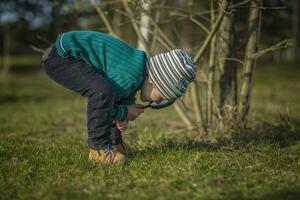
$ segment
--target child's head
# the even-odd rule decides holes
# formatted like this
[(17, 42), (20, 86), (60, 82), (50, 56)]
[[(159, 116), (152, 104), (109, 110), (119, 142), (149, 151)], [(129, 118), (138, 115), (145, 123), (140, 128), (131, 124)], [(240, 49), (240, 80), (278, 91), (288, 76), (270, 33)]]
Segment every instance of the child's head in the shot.
[(147, 75), (143, 84), (141, 91), (141, 101), (159, 101), (165, 99), (170, 101), (174, 101), (183, 95), (187, 88), (190, 83), (195, 79), (196, 73), (196, 67), (194, 63), (192, 58), (184, 51), (180, 49), (175, 49), (169, 52), (156, 55), (152, 57), (149, 57), (146, 63), (147, 69)]

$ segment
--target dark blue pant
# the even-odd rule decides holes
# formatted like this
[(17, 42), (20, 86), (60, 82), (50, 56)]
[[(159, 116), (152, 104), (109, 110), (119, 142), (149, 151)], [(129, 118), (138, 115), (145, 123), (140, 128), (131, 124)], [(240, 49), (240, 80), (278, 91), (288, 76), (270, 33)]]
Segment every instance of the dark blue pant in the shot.
[(47, 59), (41, 62), (43, 68), (47, 75), (56, 82), (65, 87), (83, 96), (88, 98), (87, 109), (87, 119), (88, 141), (89, 147), (93, 149), (98, 149), (108, 145), (113, 145), (122, 143), (121, 133), (117, 127), (112, 127), (112, 117), (111, 117), (114, 100), (114, 92), (113, 88), (105, 78), (92, 67), (87, 64), (82, 60), (71, 56), (61, 57), (57, 52), (54, 45)]

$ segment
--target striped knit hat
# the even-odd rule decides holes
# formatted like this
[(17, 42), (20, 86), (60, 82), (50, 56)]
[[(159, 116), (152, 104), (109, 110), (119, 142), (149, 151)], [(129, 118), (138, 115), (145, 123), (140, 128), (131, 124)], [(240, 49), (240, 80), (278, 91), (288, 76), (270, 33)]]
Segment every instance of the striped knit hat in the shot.
[(146, 63), (147, 69), (147, 73), (154, 84), (165, 99), (169, 100), (174, 101), (183, 95), (187, 88), (190, 83), (195, 79), (196, 73), (196, 68), (192, 58), (184, 51), (180, 49), (175, 49), (166, 53), (162, 53), (148, 58)]

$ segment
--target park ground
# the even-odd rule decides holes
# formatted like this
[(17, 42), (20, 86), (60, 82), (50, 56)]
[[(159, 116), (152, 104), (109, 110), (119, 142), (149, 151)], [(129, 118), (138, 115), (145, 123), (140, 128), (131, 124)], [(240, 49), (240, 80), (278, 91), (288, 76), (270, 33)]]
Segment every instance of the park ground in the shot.
[(252, 117), (251, 127), (243, 132), (234, 132), (226, 139), (210, 141), (193, 141), (195, 135), (184, 130), (182, 123), (176, 113), (170, 108), (157, 112), (148, 109), (141, 118), (131, 123), (128, 131), (124, 133), (124, 138), (134, 151), (128, 163), (122, 166), (115, 166), (105, 169), (98, 164), (87, 161), (88, 151), (86, 140), (85, 114), (86, 100), (62, 88), (46, 77), (42, 70), (23, 66), (26, 61), (16, 59), (10, 75), (0, 85), (0, 199), (190, 199), (300, 199), (300, 66), (283, 64), (271, 65), (260, 63), (257, 67), (254, 86), (251, 117)]

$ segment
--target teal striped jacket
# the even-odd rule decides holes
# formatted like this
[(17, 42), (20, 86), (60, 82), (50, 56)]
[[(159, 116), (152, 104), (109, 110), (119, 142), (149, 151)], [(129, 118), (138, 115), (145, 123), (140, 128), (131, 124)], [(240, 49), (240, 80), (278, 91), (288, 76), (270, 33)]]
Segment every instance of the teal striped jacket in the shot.
[(141, 88), (142, 83), (144, 79), (146, 66), (146, 55), (144, 51), (133, 48), (123, 41), (104, 33), (87, 30), (79, 30), (75, 31), (72, 31), (59, 34), (56, 40), (55, 45), (59, 55), (63, 57), (69, 55), (80, 58), (92, 67), (93, 67), (111, 83), (115, 91), (115, 100), (112, 115), (113, 120), (127, 120), (128, 111), (127, 106), (135, 103), (135, 97), (137, 90)]

